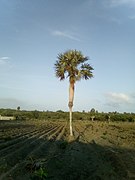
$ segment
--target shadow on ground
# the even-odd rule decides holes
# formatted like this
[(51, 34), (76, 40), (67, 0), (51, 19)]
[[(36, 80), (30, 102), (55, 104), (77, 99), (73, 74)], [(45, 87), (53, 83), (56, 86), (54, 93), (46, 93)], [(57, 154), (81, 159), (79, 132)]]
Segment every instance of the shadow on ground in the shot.
[(80, 142), (76, 139), (75, 141), (69, 142), (63, 140), (57, 141), (46, 141), (46, 146), (42, 147), (37, 153), (27, 157), (27, 159), (22, 159), (18, 157), (14, 157), (11, 161), (7, 163), (12, 167), (15, 158), (19, 158), (18, 163), (20, 162), (20, 165), (8, 174), (4, 179), (8, 180), (17, 179), (17, 180), (26, 179), (24, 180), (31, 179), (36, 180), (41, 179), (64, 180), (122, 180), (135, 179), (134, 172), (135, 163), (132, 160), (133, 156), (135, 159), (135, 151), (131, 150), (124, 149), (120, 149), (109, 147), (104, 147), (97, 144), (94, 140), (90, 143), (86, 143)]
[(48, 179), (50, 174), (50, 178), (55, 179), (64, 180), (62, 179), (69, 180), (81, 180), (85, 179), (94, 180), (107, 180), (112, 179), (117, 180), (121, 179), (125, 180), (130, 179), (135, 179), (133, 175), (135, 164), (132, 164), (131, 160), (130, 162), (131, 155), (135, 157), (135, 151), (128, 150), (124, 149), (113, 149), (109, 147), (103, 147), (97, 144), (93, 141), (92, 142), (88, 144), (80, 142), (76, 140), (68, 144), (65, 143), (67, 142), (57, 142), (59, 147), (60, 150), (61, 148), (61, 153), (57, 154), (47, 162), (46, 167), (48, 171)]

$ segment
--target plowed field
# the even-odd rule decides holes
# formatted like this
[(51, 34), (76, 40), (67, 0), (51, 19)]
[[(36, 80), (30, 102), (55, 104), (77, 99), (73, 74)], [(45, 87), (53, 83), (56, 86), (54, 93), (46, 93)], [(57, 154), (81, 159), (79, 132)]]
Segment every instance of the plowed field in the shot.
[(73, 123), (73, 128), (74, 138), (69, 138), (69, 124), (64, 121), (14, 121), (0, 121), (0, 180), (23, 180), (36, 179), (69, 180), (84, 180), (82, 179), (91, 180), (122, 180), (135, 179), (135, 123), (118, 123), (75, 121)]

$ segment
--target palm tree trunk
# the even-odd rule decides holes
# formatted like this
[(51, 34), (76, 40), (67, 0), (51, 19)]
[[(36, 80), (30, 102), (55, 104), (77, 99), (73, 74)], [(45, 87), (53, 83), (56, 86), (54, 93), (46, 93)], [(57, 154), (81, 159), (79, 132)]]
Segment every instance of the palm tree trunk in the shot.
[(70, 122), (70, 136), (73, 136), (72, 123), (72, 111), (74, 96), (74, 82), (70, 82), (69, 91), (69, 105), (68, 103), (69, 108)]
[(69, 109), (70, 117), (70, 136), (73, 136), (72, 123), (72, 108)]

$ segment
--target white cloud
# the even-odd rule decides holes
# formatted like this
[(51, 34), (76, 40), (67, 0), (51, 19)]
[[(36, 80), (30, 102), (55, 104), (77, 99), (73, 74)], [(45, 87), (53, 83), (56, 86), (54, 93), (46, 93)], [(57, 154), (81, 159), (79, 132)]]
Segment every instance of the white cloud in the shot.
[(129, 104), (132, 104), (132, 97), (126, 94), (122, 93), (109, 92), (109, 94), (108, 92), (105, 96), (106, 98), (106, 105), (113, 107), (117, 107)]
[(130, 97), (127, 95), (123, 93), (119, 93), (112, 92), (108, 93), (107, 92), (107, 97), (111, 100), (117, 102), (123, 102), (121, 103), (125, 102), (123, 103), (127, 102), (126, 103), (128, 102), (129, 104), (130, 100)]
[(0, 57), (0, 65), (4, 65), (4, 64), (8, 63), (8, 62), (10, 58), (11, 57), (3, 56), (5, 57)]
[(5, 57), (1, 57), (0, 59), (5, 60), (9, 60), (10, 58), (11, 57), (3, 56)]
[(54, 30), (56, 31), (52, 31), (52, 35), (57, 36), (65, 37), (66, 38), (77, 41), (80, 41), (80, 39), (76, 37), (76, 35), (72, 33), (66, 32), (68, 31), (64, 31)]

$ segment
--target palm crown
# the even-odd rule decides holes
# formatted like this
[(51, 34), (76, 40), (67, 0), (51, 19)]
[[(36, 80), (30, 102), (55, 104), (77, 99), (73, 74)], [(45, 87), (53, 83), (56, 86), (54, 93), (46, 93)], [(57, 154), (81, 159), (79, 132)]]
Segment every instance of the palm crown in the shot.
[(69, 77), (70, 83), (71, 81), (75, 83), (76, 81), (81, 79), (82, 78), (86, 80), (93, 77), (92, 70), (94, 69), (85, 61), (88, 61), (88, 57), (83, 56), (81, 52), (76, 50), (70, 50), (63, 53), (58, 54), (58, 59), (55, 64), (56, 76), (61, 79), (59, 80), (64, 80), (64, 79)]

